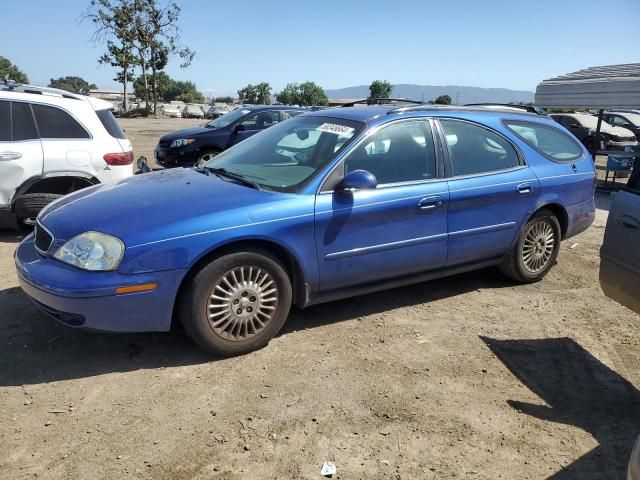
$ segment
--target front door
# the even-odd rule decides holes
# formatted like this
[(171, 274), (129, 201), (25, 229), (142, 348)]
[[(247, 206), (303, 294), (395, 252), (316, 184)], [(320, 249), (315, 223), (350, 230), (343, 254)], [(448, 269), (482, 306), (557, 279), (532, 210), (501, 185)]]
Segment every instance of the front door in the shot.
[(279, 119), (278, 111), (272, 110), (252, 114), (239, 123), (232, 135), (231, 142), (232, 145), (236, 144), (253, 135), (265, 129), (278, 123)]
[(449, 188), (450, 194), (448, 220), (448, 266), (458, 265), (496, 258), (507, 252), (511, 246), (522, 222), (533, 209), (539, 186), (537, 178), (523, 162), (511, 142), (496, 132), (480, 125), (460, 120), (440, 120), (447, 147), (450, 170)]
[(41, 177), (43, 168), (43, 154), (41, 142), (37, 133), (30, 104), (21, 102), (0, 101), (0, 208), (10, 205), (17, 189), (29, 179)]
[(447, 215), (448, 197), (447, 182), (438, 174), (436, 157), (430, 123), (427, 119), (397, 122), (385, 127), (356, 146), (339, 166), (346, 173), (355, 170), (367, 170), (376, 177), (378, 184), (376, 189), (355, 191), (333, 191), (331, 186), (316, 197), (315, 231), (320, 277), (320, 290), (325, 291), (410, 274), (441, 267), (445, 264), (447, 252)]

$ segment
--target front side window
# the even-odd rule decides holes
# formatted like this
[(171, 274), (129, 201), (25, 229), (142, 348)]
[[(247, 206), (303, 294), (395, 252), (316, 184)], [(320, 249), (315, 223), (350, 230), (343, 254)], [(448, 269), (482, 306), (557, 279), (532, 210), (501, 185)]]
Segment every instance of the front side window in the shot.
[(0, 101), (0, 141), (5, 142), (11, 141), (12, 134), (11, 133), (11, 125), (10, 112), (11, 114), (10, 102), (6, 101)]
[(445, 135), (453, 176), (463, 176), (493, 172), (517, 167), (520, 163), (518, 156), (513, 146), (503, 137), (486, 128), (471, 123), (452, 120), (440, 120)]
[(355, 170), (366, 170), (375, 176), (379, 185), (426, 180), (436, 178), (436, 166), (433, 139), (430, 126), (428, 121), (419, 120), (396, 123), (377, 132), (351, 152), (345, 162), (345, 174)]
[(225, 114), (205, 124), (206, 127), (211, 128), (218, 129), (223, 128), (238, 120), (251, 112), (251, 110), (239, 108)]
[(264, 188), (285, 192), (296, 192), (304, 183), (318, 172), (352, 139), (356, 136), (363, 127), (362, 123), (343, 119), (313, 116), (300, 116), (278, 124), (246, 139), (220, 154), (205, 164), (205, 168), (223, 168), (234, 174), (242, 176)]
[(244, 130), (262, 130), (272, 126), (279, 122), (278, 111), (265, 111), (250, 116), (245, 120), (241, 124)]
[(73, 117), (63, 110), (52, 106), (34, 104), (33, 109), (40, 133), (41, 138), (46, 139), (87, 139), (91, 137), (88, 133)]
[(13, 141), (19, 141), (39, 139), (36, 129), (31, 110), (30, 105), (26, 103), (16, 102), (12, 102), (12, 109), (13, 131)]
[(518, 121), (505, 121), (505, 126), (533, 148), (552, 160), (563, 162), (571, 162), (582, 156), (583, 152), (581, 147), (570, 137), (558, 129), (544, 125), (533, 123)]

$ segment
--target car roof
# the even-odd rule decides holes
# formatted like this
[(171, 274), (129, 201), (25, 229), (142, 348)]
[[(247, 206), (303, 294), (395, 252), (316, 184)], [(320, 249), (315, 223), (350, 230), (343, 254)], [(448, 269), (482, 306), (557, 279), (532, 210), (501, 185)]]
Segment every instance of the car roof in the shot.
[(240, 106), (236, 108), (247, 110), (252, 110), (250, 111), (257, 110), (308, 110), (302, 107), (280, 105), (249, 105), (245, 106)]
[(394, 105), (379, 105), (344, 107), (327, 110), (310, 111), (307, 115), (340, 118), (368, 123), (376, 121), (391, 115), (398, 117), (433, 116), (449, 116), (463, 113), (466, 117), (474, 113), (493, 117), (508, 116), (512, 118), (522, 118), (530, 120), (548, 120), (548, 117), (512, 108), (505, 107), (504, 109), (493, 107), (469, 106), (450, 106), (425, 104), (404, 106)]
[(113, 109), (112, 103), (97, 98), (71, 93), (67, 91), (48, 87), (20, 84), (13, 82), (6, 82), (0, 85), (0, 93), (4, 98), (41, 103), (46, 103), (54, 105), (73, 105), (73, 101), (83, 101), (89, 103), (94, 110)]

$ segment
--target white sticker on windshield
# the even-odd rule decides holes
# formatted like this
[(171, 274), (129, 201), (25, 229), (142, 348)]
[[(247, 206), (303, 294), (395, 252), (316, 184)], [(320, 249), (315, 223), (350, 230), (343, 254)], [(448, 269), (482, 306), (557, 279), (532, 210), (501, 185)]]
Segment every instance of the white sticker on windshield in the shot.
[(339, 135), (346, 135), (351, 134), (354, 130), (354, 128), (346, 126), (335, 124), (328, 123), (324, 123), (316, 129), (323, 132), (333, 133)]

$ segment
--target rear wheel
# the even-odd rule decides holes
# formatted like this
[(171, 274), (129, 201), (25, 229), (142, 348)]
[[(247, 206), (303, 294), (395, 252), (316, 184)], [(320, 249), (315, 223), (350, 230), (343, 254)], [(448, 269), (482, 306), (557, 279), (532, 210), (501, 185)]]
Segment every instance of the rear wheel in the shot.
[(263, 347), (275, 336), (284, 324), (288, 315), (292, 299), (291, 283), (285, 270), (276, 258), (266, 251), (254, 250), (231, 253), (218, 258), (206, 266), (196, 274), (182, 297), (181, 310), (181, 318), (185, 329), (189, 336), (204, 349), (212, 353), (225, 356), (243, 354)]
[(555, 263), (559, 252), (561, 237), (561, 231), (559, 222), (553, 213), (547, 210), (541, 210), (534, 215), (523, 228), (517, 243), (505, 257), (500, 266), (501, 271), (507, 276), (520, 282), (527, 283), (537, 282), (545, 276)]
[(47, 193), (34, 193), (32, 194), (24, 194), (17, 198), (15, 204), (14, 209), (16, 216), (21, 223), (26, 224), (33, 224), (38, 215), (42, 209), (55, 200), (62, 197), (64, 195)]

